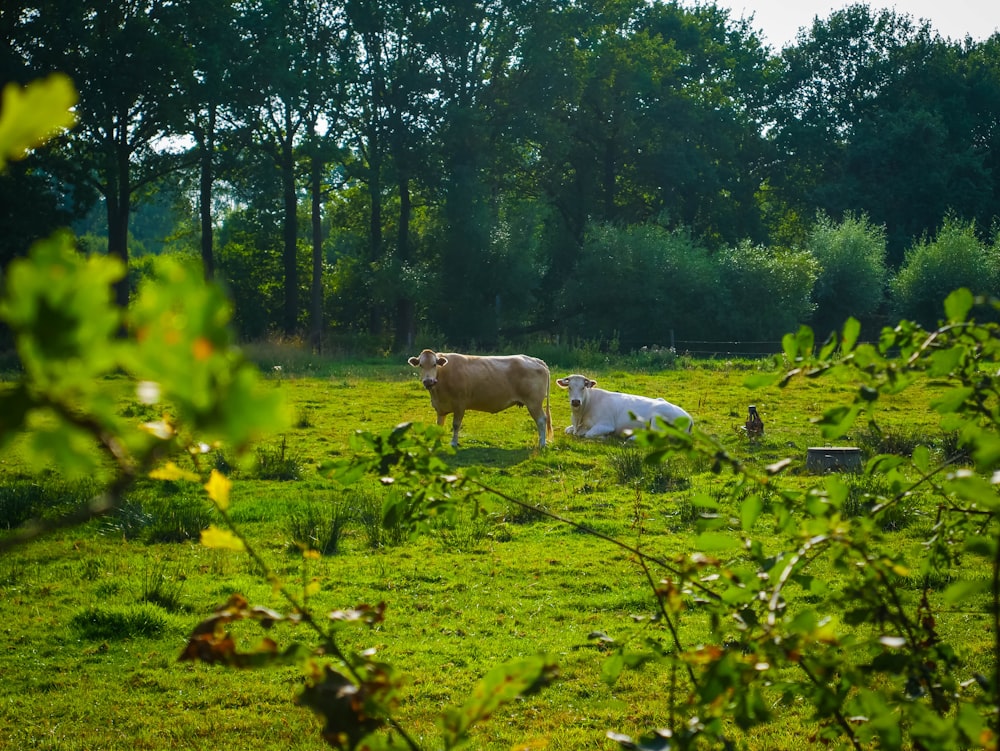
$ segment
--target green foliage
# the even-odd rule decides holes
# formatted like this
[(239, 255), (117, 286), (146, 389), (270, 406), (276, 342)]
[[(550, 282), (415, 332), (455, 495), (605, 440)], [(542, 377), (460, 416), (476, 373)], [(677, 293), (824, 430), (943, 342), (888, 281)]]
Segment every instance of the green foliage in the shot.
[(686, 332), (704, 331), (702, 302), (717, 294), (716, 271), (706, 250), (695, 243), (687, 233), (669, 231), (654, 225), (638, 225), (624, 228), (609, 224), (590, 226), (572, 277), (566, 284), (564, 306), (580, 316), (574, 328), (596, 339), (617, 339), (625, 351), (633, 351), (645, 346), (668, 346), (675, 329), (683, 339)]
[(774, 339), (810, 318), (815, 306), (812, 300), (813, 288), (819, 273), (819, 265), (809, 253), (795, 251), (773, 252), (763, 247), (747, 243), (742, 244), (720, 251), (718, 257), (720, 284), (715, 296), (723, 301), (715, 307), (715, 317), (720, 331), (726, 332), (729, 337), (748, 341)]
[(8, 161), (23, 158), (29, 150), (42, 144), (61, 131), (75, 123), (76, 117), (72, 110), (77, 101), (77, 94), (70, 79), (62, 74), (55, 74), (45, 79), (36, 81), (23, 88), (11, 82), (3, 87), (0, 126), (0, 172), (4, 169)]
[(443, 718), (445, 749), (457, 748), (467, 742), (470, 729), (477, 723), (487, 718), (501, 706), (521, 696), (538, 691), (555, 678), (557, 667), (550, 659), (539, 656), (505, 665), (499, 666), (486, 675), (473, 690), (468, 700), (459, 708), (446, 711)]
[(219, 278), (225, 280), (226, 288), (232, 300), (239, 302), (234, 305), (234, 326), (243, 339), (261, 339), (273, 330), (281, 309), (280, 256), (271, 246), (259, 247), (248, 233), (238, 233), (236, 238), (224, 244), (217, 253), (216, 267)]
[(885, 295), (885, 287), (888, 275), (885, 263), (886, 245), (884, 228), (874, 227), (865, 216), (857, 217), (848, 215), (837, 225), (823, 214), (809, 233), (806, 247), (819, 264), (819, 273), (812, 295), (817, 308), (812, 316), (813, 327), (818, 336), (825, 337), (829, 331), (834, 331), (848, 318), (853, 316), (863, 322), (880, 309)]
[[(894, 315), (911, 319), (925, 326), (934, 326), (941, 318), (940, 301), (946, 292), (964, 287), (978, 294), (991, 293), (1000, 287), (1000, 248), (986, 246), (976, 237), (974, 224), (949, 217), (934, 239), (920, 242), (907, 253), (903, 264), (891, 283), (891, 302)], [(988, 319), (996, 320), (996, 314), (988, 310), (982, 312)]]

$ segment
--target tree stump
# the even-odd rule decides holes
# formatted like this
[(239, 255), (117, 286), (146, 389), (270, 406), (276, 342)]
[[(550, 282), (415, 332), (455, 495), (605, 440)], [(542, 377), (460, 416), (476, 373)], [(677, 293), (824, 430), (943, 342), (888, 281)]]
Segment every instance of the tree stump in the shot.
[(808, 447), (806, 466), (808, 471), (820, 474), (837, 471), (860, 471), (862, 467), (862, 459), (860, 449), (856, 447)]

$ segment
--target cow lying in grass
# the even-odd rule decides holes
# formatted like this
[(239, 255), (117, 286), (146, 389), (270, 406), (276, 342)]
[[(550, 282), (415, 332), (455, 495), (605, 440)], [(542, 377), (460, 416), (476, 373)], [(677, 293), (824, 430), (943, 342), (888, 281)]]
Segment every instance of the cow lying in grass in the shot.
[(566, 433), (582, 437), (594, 437), (613, 434), (621, 434), (627, 430), (650, 426), (657, 416), (672, 424), (679, 420), (677, 425), (690, 431), (694, 419), (684, 409), (661, 398), (652, 398), (596, 388), (596, 382), (578, 373), (556, 380), (559, 386), (568, 390), (572, 415), (572, 424), (566, 428)]
[(552, 432), (549, 404), (550, 374), (548, 367), (542, 360), (524, 355), (498, 356), (475, 356), (452, 353), (440, 354), (426, 348), (416, 357), (409, 358), (408, 363), (420, 370), (422, 383), (429, 393), (432, 405), (436, 412), (438, 425), (443, 425), (447, 414), (453, 413), (453, 437), (450, 445), (457, 447), (459, 432), (465, 412), (471, 410), (496, 413), (515, 405), (526, 407), (537, 427), (540, 447), (544, 447)]

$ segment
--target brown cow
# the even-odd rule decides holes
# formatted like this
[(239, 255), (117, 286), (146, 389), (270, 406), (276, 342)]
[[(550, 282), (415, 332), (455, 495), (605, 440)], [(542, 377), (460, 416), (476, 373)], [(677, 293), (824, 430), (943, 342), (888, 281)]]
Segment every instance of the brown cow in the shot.
[(452, 353), (440, 354), (426, 348), (419, 356), (409, 358), (408, 363), (420, 369), (422, 384), (429, 391), (432, 405), (437, 413), (437, 423), (442, 426), (447, 414), (454, 413), (452, 446), (458, 447), (458, 436), (464, 414), (468, 410), (496, 413), (515, 405), (526, 406), (538, 429), (540, 448), (545, 446), (547, 436), (553, 436), (549, 406), (550, 372), (543, 360), (524, 355), (498, 356), (476, 356)]

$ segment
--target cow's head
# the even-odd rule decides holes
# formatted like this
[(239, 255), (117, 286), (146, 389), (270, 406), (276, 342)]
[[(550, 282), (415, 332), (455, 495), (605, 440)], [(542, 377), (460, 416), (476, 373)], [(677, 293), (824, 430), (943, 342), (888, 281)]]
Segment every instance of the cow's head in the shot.
[(441, 356), (429, 349), (425, 349), (416, 357), (410, 357), (408, 361), (411, 366), (420, 368), (421, 380), (425, 388), (429, 390), (434, 388), (438, 382), (437, 373), (437, 368), (446, 365), (448, 361), (445, 357)]
[(577, 410), (586, 402), (587, 390), (596, 386), (596, 381), (590, 379), (582, 375), (574, 374), (563, 378), (557, 379), (556, 384), (561, 387), (568, 390), (569, 394), (571, 408)]

